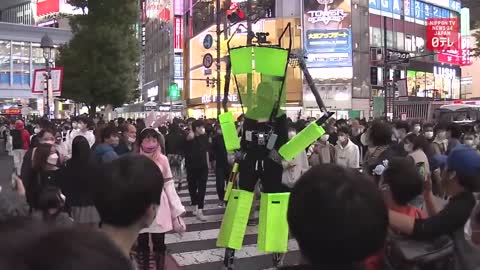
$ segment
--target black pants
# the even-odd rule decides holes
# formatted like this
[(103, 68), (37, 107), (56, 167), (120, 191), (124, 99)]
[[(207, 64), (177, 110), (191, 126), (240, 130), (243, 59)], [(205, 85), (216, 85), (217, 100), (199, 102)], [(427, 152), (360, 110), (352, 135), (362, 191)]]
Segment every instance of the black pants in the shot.
[(225, 194), (225, 187), (226, 183), (228, 180), (231, 169), (232, 168), (226, 167), (218, 167), (217, 165), (216, 170), (216, 188), (219, 199), (219, 200), (223, 202)]
[(150, 251), (149, 244), (149, 236), (151, 236), (152, 240), (153, 250), (154, 252), (163, 253), (166, 251), (165, 238), (165, 234), (163, 233), (143, 233), (138, 235), (138, 251), (143, 252), (148, 252)]
[(199, 210), (204, 208), (204, 203), (206, 190), (206, 186), (208, 178), (208, 167), (204, 168), (193, 168), (187, 169), (187, 179), (188, 187), (192, 205), (198, 205)]
[(240, 163), (239, 172), (239, 189), (253, 192), (256, 184), (260, 178), (263, 189), (263, 192), (268, 193), (279, 193), (287, 191), (281, 182), (283, 170), (282, 166), (266, 156), (261, 156), (248, 153)]

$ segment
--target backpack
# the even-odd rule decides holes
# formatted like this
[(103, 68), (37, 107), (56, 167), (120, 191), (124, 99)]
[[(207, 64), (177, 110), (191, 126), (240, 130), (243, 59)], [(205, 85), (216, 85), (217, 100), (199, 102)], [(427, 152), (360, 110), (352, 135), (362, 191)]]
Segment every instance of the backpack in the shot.
[(10, 131), (10, 135), (12, 138), (12, 149), (14, 150), (19, 149), (23, 149), (23, 143), (22, 132), (19, 130), (18, 130), (15, 129)]
[(451, 237), (445, 235), (430, 241), (420, 241), (409, 239), (404, 236), (391, 233), (387, 239), (385, 251), (385, 270), (449, 270), (454, 269), (455, 260), (454, 243)]

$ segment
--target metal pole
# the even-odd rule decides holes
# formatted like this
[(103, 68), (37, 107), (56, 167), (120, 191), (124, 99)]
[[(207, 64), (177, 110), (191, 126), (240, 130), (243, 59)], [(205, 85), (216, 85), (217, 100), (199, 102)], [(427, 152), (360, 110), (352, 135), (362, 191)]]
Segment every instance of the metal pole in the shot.
[(384, 115), (386, 121), (388, 118), (388, 104), (387, 85), (387, 81), (389, 77), (389, 70), (387, 64), (388, 64), (387, 59), (387, 18), (385, 15), (383, 24), (384, 30), (384, 48), (383, 55), (384, 59), (383, 74), (383, 86), (384, 94)]
[(46, 101), (46, 113), (47, 119), (50, 119), (50, 86), (51, 72), (49, 63), (49, 59), (46, 59), (46, 69), (47, 73), (46, 80)]
[(221, 18), (222, 14), (220, 8), (220, 0), (216, 0), (216, 69), (217, 67), (216, 76), (216, 88), (217, 96), (216, 100), (217, 110), (217, 119), (221, 113), (221, 87), (220, 83), (221, 79), (220, 61), (221, 55), (221, 29), (220, 31), (221, 23)]
[[(246, 5), (247, 11), (246, 17), (247, 21), (247, 46), (251, 46), (253, 43), (254, 33), (252, 33), (252, 22), (250, 17), (252, 13), (252, 11), (251, 0), (247, 0), (247, 7)], [(248, 72), (247, 77), (247, 93), (249, 94), (253, 92), (253, 74)]]

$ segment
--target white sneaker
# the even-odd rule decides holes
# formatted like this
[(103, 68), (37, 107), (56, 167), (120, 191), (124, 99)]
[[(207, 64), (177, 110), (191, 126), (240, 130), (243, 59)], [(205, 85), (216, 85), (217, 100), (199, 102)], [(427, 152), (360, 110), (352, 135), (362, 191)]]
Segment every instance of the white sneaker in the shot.
[(198, 209), (196, 215), (197, 218), (201, 221), (207, 221), (207, 218), (203, 215), (203, 211), (202, 209)]
[(194, 208), (196, 209), (192, 211), (192, 213), (195, 217), (197, 215), (198, 211), (198, 205)]

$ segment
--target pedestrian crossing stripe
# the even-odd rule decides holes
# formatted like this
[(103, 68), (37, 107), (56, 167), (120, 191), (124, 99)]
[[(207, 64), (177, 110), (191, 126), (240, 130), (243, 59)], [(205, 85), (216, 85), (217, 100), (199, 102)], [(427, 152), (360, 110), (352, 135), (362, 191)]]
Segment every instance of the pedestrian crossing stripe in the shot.
[[(181, 267), (188, 270), (221, 269), (217, 267), (223, 263), (225, 248), (216, 248), (216, 242), (223, 217), (225, 208), (219, 206), (220, 201), (216, 192), (215, 179), (210, 177), (207, 187), (205, 201), (204, 214), (208, 221), (204, 222), (197, 219), (192, 213), (196, 207), (190, 205), (190, 199), (186, 181), (182, 184), (182, 189), (177, 191), (187, 211), (184, 220), (187, 226), (187, 231), (181, 236), (171, 231), (165, 235), (165, 242), (170, 253)], [(243, 249), (235, 252), (236, 269), (268, 269), (273, 267), (272, 255), (257, 251), (257, 243), (258, 226), (249, 226), (246, 231)], [(300, 255), (298, 245), (295, 240), (289, 239), (287, 257), (292, 258), (287, 264), (296, 264), (299, 260)], [(258, 206), (251, 218), (258, 219)], [(247, 268), (242, 268), (243, 264)]]

